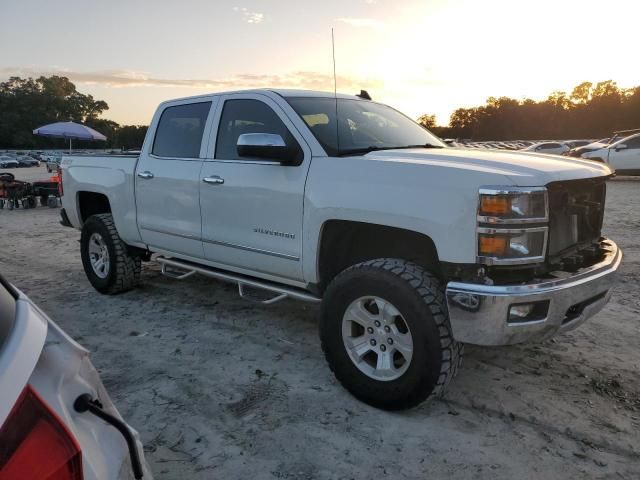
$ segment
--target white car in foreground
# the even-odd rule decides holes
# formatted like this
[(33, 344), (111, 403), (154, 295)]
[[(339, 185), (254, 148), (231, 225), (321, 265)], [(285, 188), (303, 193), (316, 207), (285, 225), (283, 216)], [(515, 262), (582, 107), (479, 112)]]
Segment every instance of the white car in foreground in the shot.
[(570, 150), (570, 147), (564, 143), (560, 142), (541, 142), (529, 146), (521, 150), (523, 151), (530, 152), (534, 152), (546, 154), (555, 154), (560, 155)]
[(640, 134), (635, 134), (619, 140), (605, 147), (582, 154), (582, 158), (605, 162), (619, 174), (635, 175), (640, 175)]
[(89, 352), (67, 335), (22, 293), (18, 291), (0, 276), (0, 479), (7, 480), (94, 480), (152, 479), (151, 474), (145, 462), (138, 434), (123, 421), (110, 399), (89, 357)]

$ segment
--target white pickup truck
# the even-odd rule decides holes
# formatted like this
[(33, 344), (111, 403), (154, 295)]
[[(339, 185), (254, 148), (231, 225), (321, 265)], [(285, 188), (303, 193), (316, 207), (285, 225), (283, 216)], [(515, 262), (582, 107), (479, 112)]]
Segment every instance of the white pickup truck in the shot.
[(155, 113), (139, 156), (65, 156), (62, 160), (62, 223), (81, 230), (81, 257), (88, 279), (99, 292), (111, 294), (128, 290), (139, 282), (142, 261), (150, 260), (152, 252), (165, 274), (179, 279), (197, 273), (237, 283), (241, 296), (260, 288), (273, 294), (264, 304), (288, 297), (321, 303), (320, 335), (327, 361), (341, 383), (362, 401), (386, 409), (408, 408), (443, 392), (462, 361), (463, 344), (504, 345), (544, 339), (575, 327), (606, 305), (622, 255), (615, 243), (601, 236), (608, 166), (594, 162), (535, 154), (447, 148), (439, 139), (393, 108), (369, 100), (367, 95), (352, 96), (293, 90), (254, 90), (201, 96), (164, 102)]

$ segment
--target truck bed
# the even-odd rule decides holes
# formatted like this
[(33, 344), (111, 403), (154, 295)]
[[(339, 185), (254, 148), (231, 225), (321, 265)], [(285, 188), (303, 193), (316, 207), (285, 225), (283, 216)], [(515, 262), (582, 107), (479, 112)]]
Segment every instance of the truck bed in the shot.
[(77, 208), (79, 195), (90, 191), (92, 195), (101, 194), (109, 199), (116, 227), (124, 240), (134, 243), (139, 242), (139, 235), (136, 224), (135, 197), (135, 183), (134, 175), (139, 155), (72, 154), (63, 156), (60, 165), (62, 172), (63, 191), (62, 204), (70, 222), (75, 228), (81, 228), (83, 221), (83, 213)]

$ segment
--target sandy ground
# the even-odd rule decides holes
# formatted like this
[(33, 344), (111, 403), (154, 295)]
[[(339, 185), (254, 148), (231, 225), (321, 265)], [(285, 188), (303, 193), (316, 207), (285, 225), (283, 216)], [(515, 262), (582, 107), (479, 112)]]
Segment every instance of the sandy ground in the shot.
[[(142, 288), (110, 298), (94, 292), (85, 277), (79, 257), (79, 232), (58, 225), (58, 209), (0, 211), (0, 268), (2, 273), (24, 291), (73, 337), (92, 351), (92, 358), (123, 417), (141, 432), (147, 459), (158, 479), (243, 479), (284, 478), (309, 479), (434, 478), (548, 479), (559, 478), (640, 478), (640, 251), (640, 178), (619, 178), (610, 182), (604, 231), (626, 251), (620, 282), (608, 307), (577, 330), (541, 344), (498, 348), (467, 347), (464, 365), (445, 399), (402, 413), (386, 413), (361, 404), (340, 387), (326, 365), (318, 343), (317, 307), (289, 300), (270, 307), (260, 307), (237, 298), (235, 287), (197, 276), (180, 282), (162, 277), (156, 264), (146, 264)], [(45, 176), (42, 168), (14, 170), (23, 179)]]

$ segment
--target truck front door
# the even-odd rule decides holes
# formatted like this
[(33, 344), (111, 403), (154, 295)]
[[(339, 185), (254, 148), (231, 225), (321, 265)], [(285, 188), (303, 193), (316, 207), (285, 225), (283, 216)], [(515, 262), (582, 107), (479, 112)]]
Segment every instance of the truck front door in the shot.
[[(311, 159), (311, 150), (279, 105), (267, 96), (260, 94), (233, 94), (225, 96), (216, 116), (220, 119), (214, 122), (215, 144), (210, 147), (211, 157), (204, 160), (200, 183), (200, 200), (202, 215), (202, 237), (205, 256), (208, 260), (227, 269), (286, 280), (302, 281), (302, 239), (303, 201), (306, 178)], [(236, 148), (238, 137), (244, 133), (267, 133), (281, 135), (288, 145), (299, 149), (301, 164), (296, 166), (286, 166), (272, 160), (239, 156)]]
[(156, 251), (165, 251), (199, 258), (203, 257), (199, 195), (200, 172), (206, 151), (212, 106), (216, 99), (207, 98), (167, 105), (158, 112), (152, 124), (155, 128), (155, 136), (147, 139), (137, 166), (135, 179), (137, 220), (141, 238)]

